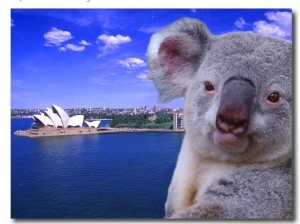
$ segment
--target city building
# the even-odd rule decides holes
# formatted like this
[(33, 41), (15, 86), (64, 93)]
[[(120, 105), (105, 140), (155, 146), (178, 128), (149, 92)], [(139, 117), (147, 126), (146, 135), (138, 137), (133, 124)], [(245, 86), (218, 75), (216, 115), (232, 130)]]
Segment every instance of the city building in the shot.
[(174, 113), (173, 116), (173, 130), (183, 130), (184, 128), (184, 114), (182, 113)]

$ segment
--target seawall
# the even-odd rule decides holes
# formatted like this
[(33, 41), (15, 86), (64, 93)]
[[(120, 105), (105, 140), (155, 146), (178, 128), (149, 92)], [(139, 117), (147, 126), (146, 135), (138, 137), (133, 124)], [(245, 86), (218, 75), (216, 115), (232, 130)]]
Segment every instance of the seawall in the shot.
[(94, 128), (84, 127), (64, 128), (44, 127), (40, 127), (42, 128), (34, 129), (30, 129), (26, 131), (23, 131), (19, 130), (15, 132), (14, 131), (14, 135), (22, 137), (40, 137), (61, 136), (78, 135), (97, 134), (108, 134), (127, 133), (148, 132), (184, 132), (184, 130), (159, 129), (146, 129), (124, 128)]

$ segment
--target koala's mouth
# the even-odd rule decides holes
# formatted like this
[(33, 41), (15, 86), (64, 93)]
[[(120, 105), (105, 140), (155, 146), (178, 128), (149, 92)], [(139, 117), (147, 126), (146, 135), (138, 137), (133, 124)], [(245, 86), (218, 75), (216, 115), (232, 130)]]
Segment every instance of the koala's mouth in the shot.
[(232, 133), (225, 133), (218, 130), (215, 130), (213, 134), (213, 138), (215, 145), (216, 145), (223, 151), (227, 153), (234, 154), (236, 154), (241, 153), (245, 151), (248, 145), (248, 138), (246, 135), (240, 136), (238, 136)]

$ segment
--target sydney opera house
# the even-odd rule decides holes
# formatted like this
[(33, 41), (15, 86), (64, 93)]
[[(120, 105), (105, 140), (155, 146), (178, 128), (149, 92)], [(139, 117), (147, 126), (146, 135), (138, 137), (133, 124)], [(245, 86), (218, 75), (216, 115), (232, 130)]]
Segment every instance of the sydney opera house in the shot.
[(84, 120), (84, 115), (77, 115), (70, 117), (62, 108), (58, 106), (53, 104), (51, 108), (47, 108), (44, 112), (37, 115), (33, 115), (34, 122), (29, 130), (25, 132), (23, 131), (19, 131), (15, 132), (15, 135), (24, 136), (34, 137), (49, 136), (72, 135), (91, 134), (95, 134), (101, 131), (105, 130), (105, 128), (98, 128), (99, 124), (100, 124), (101, 120), (92, 121), (88, 121)]
[(87, 122), (89, 121), (84, 121), (84, 115), (77, 115), (70, 117), (69, 116), (62, 108), (58, 106), (53, 104), (51, 109), (49, 108), (39, 115), (33, 115), (33, 117), (37, 125), (41, 127), (42, 126), (49, 126), (57, 128), (81, 127), (83, 126), (83, 121), (88, 127), (92, 127), (97, 128), (100, 123), (100, 119), (99, 121)]

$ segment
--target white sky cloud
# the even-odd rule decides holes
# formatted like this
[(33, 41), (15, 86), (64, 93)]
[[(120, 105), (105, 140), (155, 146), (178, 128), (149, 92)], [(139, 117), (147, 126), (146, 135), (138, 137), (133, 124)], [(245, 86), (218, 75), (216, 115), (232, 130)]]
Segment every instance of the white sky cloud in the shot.
[(14, 21), (15, 20), (11, 19), (11, 26), (15, 26)]
[(86, 48), (84, 46), (80, 46), (72, 44), (68, 44), (64, 47), (67, 49), (74, 51), (82, 51)]
[(137, 74), (137, 78), (143, 81), (152, 82), (147, 78), (148, 74), (146, 73), (142, 73), (138, 75)]
[(44, 34), (44, 38), (46, 39), (46, 44), (45, 46), (53, 45), (56, 46), (60, 46), (62, 42), (63, 43), (73, 38), (70, 32), (61, 30), (56, 28), (57, 27), (52, 27), (50, 31)]
[(92, 44), (84, 40), (82, 40), (78, 43), (85, 46), (93, 45)]
[(235, 23), (235, 26), (241, 29), (246, 25), (247, 25), (247, 24), (243, 18), (241, 17), (240, 17), (235, 21), (234, 25)]
[(60, 46), (59, 51), (61, 51), (65, 52), (67, 49), (65, 47), (61, 47)]
[(62, 52), (64, 52), (68, 50), (76, 51), (80, 52), (84, 50), (86, 48), (84, 47), (92, 44), (86, 41), (82, 39), (79, 43), (79, 44), (84, 46), (75, 45), (75, 44), (68, 43), (64, 46), (60, 46), (69, 40), (73, 38), (70, 32), (61, 30), (56, 28), (57, 27), (52, 27), (50, 31), (44, 34), (44, 37), (46, 40), (45, 46), (52, 47), (58, 47), (58, 50)]
[(269, 21), (263, 21), (261, 20), (254, 23), (254, 32), (265, 34), (282, 38), (287, 38), (291, 36), (292, 34), (292, 13), (290, 12), (267, 12), (265, 15)]
[(110, 48), (114, 49), (114, 48), (118, 47), (118, 45), (127, 43), (131, 42), (131, 38), (128, 36), (123, 36), (119, 34), (115, 36), (110, 36), (105, 34), (101, 34), (103, 35), (98, 36), (97, 40), (99, 40), (96, 42), (102, 41), (105, 45), (104, 49)]
[(129, 68), (143, 67), (146, 66), (146, 63), (142, 60), (138, 58), (129, 58), (125, 60), (119, 60), (119, 63), (123, 66)]

